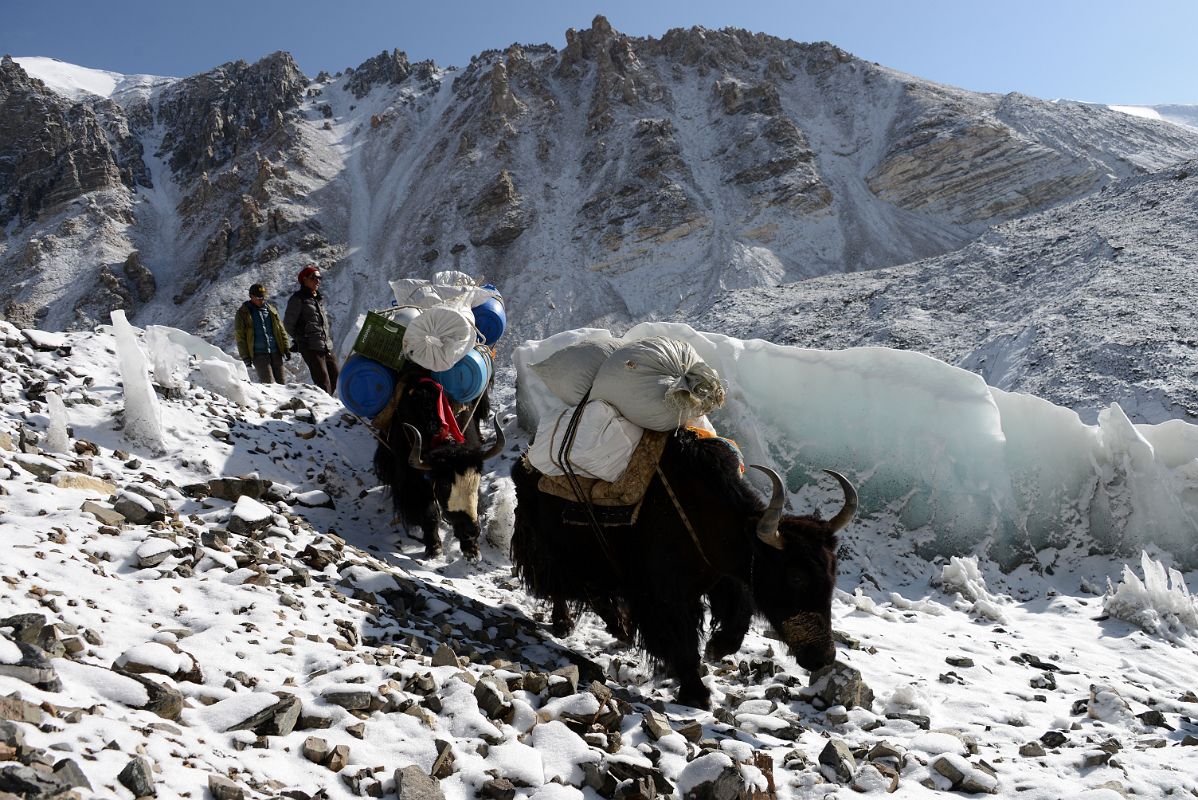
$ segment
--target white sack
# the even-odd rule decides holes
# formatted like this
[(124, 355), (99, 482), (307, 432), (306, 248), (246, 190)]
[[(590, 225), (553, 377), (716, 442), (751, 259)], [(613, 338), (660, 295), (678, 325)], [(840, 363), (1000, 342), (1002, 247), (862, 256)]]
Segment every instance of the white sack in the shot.
[(421, 308), (429, 308), (440, 305), (447, 305), (466, 311), (492, 298), (500, 299), (499, 292), (478, 286), (473, 278), (465, 273), (457, 271), (443, 271), (435, 274), (432, 281), (412, 278), (395, 280), (390, 283), (397, 305)]
[(690, 343), (664, 337), (651, 337), (633, 342), (616, 350), (598, 370), (591, 391), (591, 398), (606, 401), (616, 406), (622, 415), (641, 427), (657, 431), (671, 431), (723, 405), (726, 393), (717, 373), (703, 361)]
[(620, 340), (609, 336), (578, 343), (559, 350), (543, 360), (531, 365), (532, 369), (554, 395), (568, 406), (576, 406), (591, 387), (598, 371), (611, 354), (621, 346)]
[(445, 301), (431, 282), (421, 279), (402, 279), (389, 282), (398, 306), (413, 306), (419, 308), (428, 308), (445, 303)]
[[(601, 401), (591, 401), (585, 406), (568, 459), (576, 474), (611, 482), (617, 479), (627, 467), (633, 451), (639, 442), (644, 429), (620, 416), (618, 410), (611, 405)], [(558, 454), (574, 409), (567, 408), (543, 416), (534, 440), (528, 452), (529, 462), (537, 469), (548, 476), (565, 474), (558, 461)]]
[(432, 371), (447, 371), (472, 348), (477, 340), (477, 332), (470, 314), (443, 305), (427, 309), (412, 321), (405, 331), (402, 348), (404, 356), (419, 365)]

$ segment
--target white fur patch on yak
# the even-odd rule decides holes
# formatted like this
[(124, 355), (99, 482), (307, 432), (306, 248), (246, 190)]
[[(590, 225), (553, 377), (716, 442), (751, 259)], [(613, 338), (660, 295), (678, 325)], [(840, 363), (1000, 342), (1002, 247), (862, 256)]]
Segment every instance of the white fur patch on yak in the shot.
[(467, 514), (471, 520), (477, 521), (477, 500), (481, 479), (480, 472), (472, 469), (465, 473), (456, 475), (453, 482), (448, 500), (448, 512), (461, 512)]

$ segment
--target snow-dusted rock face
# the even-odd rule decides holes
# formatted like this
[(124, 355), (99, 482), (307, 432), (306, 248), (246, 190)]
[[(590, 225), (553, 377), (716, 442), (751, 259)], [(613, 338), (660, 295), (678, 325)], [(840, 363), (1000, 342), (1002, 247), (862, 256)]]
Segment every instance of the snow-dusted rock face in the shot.
[[(1198, 152), (1198, 132), (1096, 106), (977, 94), (933, 84), (856, 58), (828, 43), (802, 44), (738, 30), (675, 29), (658, 38), (626, 37), (598, 16), (588, 30), (568, 31), (564, 48), (530, 44), (481, 53), (462, 69), (410, 62), (401, 51), (383, 52), (352, 70), (308, 82), (285, 52), (252, 64), (231, 63), (183, 80), (133, 81), (109, 100), (83, 99), (69, 109), (93, 109), (115, 154), (108, 193), (9, 225), (0, 244), (0, 305), (12, 319), (52, 328), (88, 327), (122, 304), (137, 324), (170, 323), (229, 344), (229, 316), (251, 282), (266, 282), (279, 301), (290, 292), (298, 267), (319, 262), (338, 341), (365, 309), (387, 304), (389, 280), (454, 268), (494, 282), (505, 295), (512, 336), (538, 336), (590, 323), (621, 328), (642, 319), (703, 311), (723, 289), (776, 286), (816, 276), (890, 267), (958, 249), (990, 225), (1093, 193), (1114, 179), (1138, 175)], [(157, 287), (152, 296), (121, 268), (133, 250)]]
[(156, 103), (156, 120), (166, 129), (160, 146), (169, 156), (168, 164), (180, 180), (198, 176), (201, 171), (219, 168), (247, 148), (262, 146), (261, 140), (283, 128), (283, 114), (298, 105), (308, 82), (288, 52), (277, 52), (251, 65), (241, 61), (227, 63), (208, 72), (179, 81), (165, 89)]
[(980, 95), (928, 84), (912, 84), (906, 88), (902, 110), (896, 116), (889, 149), (866, 179), (875, 194), (906, 209), (934, 212), (958, 223), (992, 222), (1024, 215), (1095, 190), (1115, 178), (1161, 168), (1176, 160), (1178, 153), (1193, 152), (1189, 134), (1172, 126), (1136, 129), (1126, 127), (1127, 117), (1097, 106), (1068, 102), (1051, 103), (1015, 93), (1002, 96)]
[(19, 224), (33, 223), (44, 213), (83, 195), (121, 185), (121, 175), (104, 130), (92, 108), (72, 102), (54, 93), (39, 80), (29, 77), (10, 57), (4, 57), (0, 64), (0, 229), (15, 220)]

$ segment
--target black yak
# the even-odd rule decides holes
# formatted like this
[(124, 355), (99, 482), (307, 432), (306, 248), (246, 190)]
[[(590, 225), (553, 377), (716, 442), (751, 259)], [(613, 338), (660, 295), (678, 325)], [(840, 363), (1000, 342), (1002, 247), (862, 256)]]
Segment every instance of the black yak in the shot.
[(520, 578), (534, 595), (553, 602), (555, 626), (568, 624), (568, 607), (596, 610), (614, 632), (634, 633), (638, 644), (679, 681), (678, 702), (708, 708), (711, 693), (701, 681), (699, 648), (706, 596), (716, 626), (708, 642), (708, 656), (720, 657), (738, 650), (754, 613), (764, 616), (777, 630), (800, 665), (811, 670), (830, 664), (835, 657), (831, 626), (831, 602), (836, 576), (836, 532), (848, 524), (856, 512), (857, 496), (851, 482), (833, 471), (845, 495), (844, 507), (830, 520), (784, 514), (784, 484), (774, 471), (759, 467), (773, 482), (772, 499), (765, 505), (741, 476), (738, 455), (722, 441), (682, 430), (671, 433), (634, 522), (627, 524), (579, 524), (579, 505), (538, 490), (541, 474), (522, 457), (511, 470), (517, 498), (511, 553)]
[[(484, 461), (498, 455), (504, 445), (504, 436), (496, 423), (496, 441), (484, 451), (479, 423), (491, 410), (486, 390), (475, 403), (464, 406), (451, 403), (438, 383), (425, 372), (411, 368), (403, 374), (391, 407), (376, 419), (376, 424), (382, 421), (379, 444), (374, 457), (375, 474), (389, 487), (396, 515), (408, 530), (420, 528), (427, 558), (436, 557), (443, 549), (438, 525), (443, 515), (451, 527), (465, 557), (473, 560), (479, 557), (478, 495)], [(462, 442), (450, 430), (461, 432)]]

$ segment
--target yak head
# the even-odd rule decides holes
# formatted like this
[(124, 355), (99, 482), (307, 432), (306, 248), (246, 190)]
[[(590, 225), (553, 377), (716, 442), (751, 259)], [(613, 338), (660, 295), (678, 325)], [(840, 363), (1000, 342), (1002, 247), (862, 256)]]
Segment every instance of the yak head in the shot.
[(462, 512), (477, 522), (477, 499), (484, 462), (501, 453), (505, 444), (505, 439), (501, 426), (495, 424), (496, 440), (485, 452), (468, 444), (445, 444), (424, 454), (422, 436), (417, 428), (409, 424), (403, 424), (410, 443), (409, 466), (417, 470), (427, 472), (433, 484), (435, 496), (446, 512)]
[(814, 670), (832, 663), (835, 658), (831, 624), (831, 603), (836, 577), (836, 533), (851, 521), (857, 509), (857, 494), (852, 484), (843, 476), (831, 470), (825, 470), (840, 483), (845, 499), (842, 509), (831, 520), (783, 514), (785, 493), (782, 480), (774, 470), (751, 464), (770, 477), (773, 487), (771, 500), (757, 522), (752, 587), (756, 606), (779, 632), (798, 663), (807, 670)]

